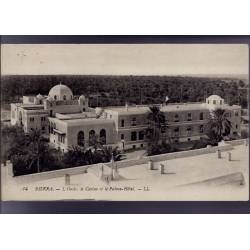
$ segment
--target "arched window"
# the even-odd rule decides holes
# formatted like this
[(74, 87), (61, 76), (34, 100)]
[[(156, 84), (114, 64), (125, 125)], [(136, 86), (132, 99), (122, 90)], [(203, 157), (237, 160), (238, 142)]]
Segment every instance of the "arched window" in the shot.
[(54, 99), (55, 100), (57, 100), (57, 96), (55, 94)]
[(90, 130), (89, 133), (89, 144), (90, 146), (95, 144), (96, 141), (95, 138), (96, 140), (95, 135), (95, 131), (94, 130)]
[(81, 130), (78, 134), (77, 138), (77, 142), (79, 146), (84, 146), (84, 132), (82, 131)]
[(102, 144), (106, 144), (106, 133), (105, 129), (101, 129), (100, 134), (100, 143)]
[(66, 100), (66, 95), (64, 95), (63, 98), (63, 100)]
[(203, 112), (201, 112), (200, 115), (200, 120), (203, 120), (204, 118)]

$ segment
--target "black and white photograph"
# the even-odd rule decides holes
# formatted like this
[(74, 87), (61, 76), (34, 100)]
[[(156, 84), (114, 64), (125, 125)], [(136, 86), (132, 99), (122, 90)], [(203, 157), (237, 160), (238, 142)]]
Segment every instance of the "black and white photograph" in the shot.
[(249, 48), (247, 44), (95, 44), (1, 44), (1, 171), (2, 201), (47, 201), (64, 200), (123, 201), (249, 201), (249, 113), (248, 109), (249, 75)]

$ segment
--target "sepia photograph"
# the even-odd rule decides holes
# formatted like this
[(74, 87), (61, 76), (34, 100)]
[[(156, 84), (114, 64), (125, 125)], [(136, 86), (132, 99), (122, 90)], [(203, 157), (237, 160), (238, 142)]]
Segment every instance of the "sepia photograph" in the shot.
[(65, 200), (88, 201), (249, 201), (249, 196), (249, 70), (249, 44), (214, 44), (164, 43), (128, 44), (19, 44), (1, 43), (1, 197), (3, 201), (61, 201)]

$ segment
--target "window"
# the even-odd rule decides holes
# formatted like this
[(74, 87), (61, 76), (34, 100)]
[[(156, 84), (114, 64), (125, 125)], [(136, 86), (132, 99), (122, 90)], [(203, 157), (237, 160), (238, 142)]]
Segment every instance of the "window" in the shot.
[(216, 104), (216, 100), (213, 100), (213, 104)]
[(174, 129), (174, 136), (179, 136), (179, 128), (178, 127)]
[(121, 134), (121, 140), (124, 140), (124, 134)]
[(207, 102), (209, 105), (209, 100)]
[(125, 127), (123, 126), (125, 125), (124, 120), (121, 120), (121, 127)]
[(200, 120), (203, 120), (204, 119), (204, 115), (202, 111), (200, 114)]
[(239, 115), (239, 113), (237, 112), (235, 112), (235, 116), (238, 117)]
[(238, 125), (236, 123), (235, 128), (238, 129)]
[(204, 125), (200, 125), (200, 133), (204, 133)]
[(50, 109), (50, 117), (52, 117), (53, 113), (52, 109), (51, 111)]
[(137, 133), (138, 132), (134, 131), (132, 132), (131, 133), (131, 141), (136, 141), (137, 139)]
[(45, 126), (44, 127), (43, 125), (42, 130), (45, 131)]
[(144, 140), (144, 131), (139, 131), (139, 140)]
[(187, 127), (187, 135), (190, 136), (192, 131), (192, 128), (191, 127)]
[(192, 121), (192, 114), (190, 113), (187, 114), (187, 119), (188, 121)]
[(87, 111), (85, 110), (87, 109), (83, 108), (83, 112)]
[(65, 136), (64, 135), (60, 135), (59, 133), (58, 137), (58, 141), (62, 143), (66, 142), (65, 141)]
[(34, 117), (30, 117), (30, 122), (34, 122)]
[(53, 133), (55, 136), (55, 132), (54, 129), (56, 129), (56, 124), (54, 122), (53, 127)]
[(45, 121), (45, 117), (41, 117), (41, 121)]
[(94, 129), (93, 131), (92, 129), (89, 133), (89, 144), (90, 146), (95, 144), (96, 142), (96, 138)]
[(55, 100), (57, 100), (57, 96), (55, 94), (54, 99)]
[(188, 138), (187, 141), (191, 141), (191, 138)]
[(136, 126), (136, 117), (133, 117), (131, 121), (131, 126)]
[(142, 147), (140, 148), (143, 148), (143, 144), (139, 145)]
[(220, 105), (222, 105), (222, 100), (220, 100)]
[(136, 145), (133, 145), (133, 149), (136, 149)]
[(63, 98), (63, 100), (66, 100), (66, 95), (64, 95)]
[(100, 142), (102, 145), (106, 144), (106, 130), (105, 129), (101, 129), (100, 132)]
[(42, 104), (42, 101), (40, 99), (39, 103)]
[(84, 146), (84, 132), (82, 131), (81, 130), (78, 134), (77, 138), (77, 142), (79, 146)]
[(174, 122), (179, 122), (179, 115), (177, 114), (175, 114), (174, 118)]

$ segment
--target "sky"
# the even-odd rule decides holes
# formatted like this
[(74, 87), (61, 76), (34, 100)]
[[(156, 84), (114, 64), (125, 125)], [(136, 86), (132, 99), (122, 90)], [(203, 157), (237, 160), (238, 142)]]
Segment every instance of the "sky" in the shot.
[(63, 74), (96, 75), (188, 75), (192, 74), (217, 75), (239, 75), (243, 74), (248, 75), (249, 67), (249, 51), (248, 45), (244, 44), (3, 44), (1, 47), (1, 71), (3, 75), (19, 74), (30, 75)]

